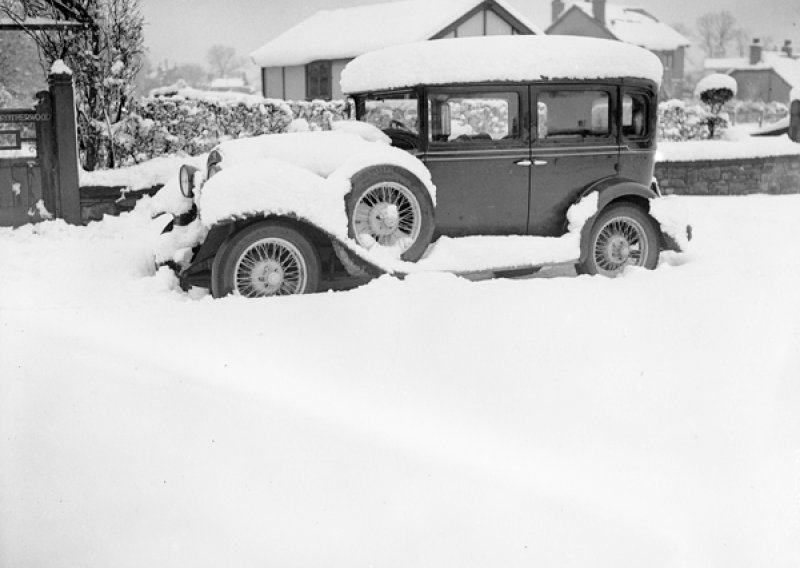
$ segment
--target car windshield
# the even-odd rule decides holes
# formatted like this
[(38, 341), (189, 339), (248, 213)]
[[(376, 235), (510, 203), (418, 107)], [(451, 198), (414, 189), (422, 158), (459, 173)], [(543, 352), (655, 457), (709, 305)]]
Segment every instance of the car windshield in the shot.
[(390, 129), (398, 129), (418, 134), (419, 122), (416, 92), (403, 92), (383, 95), (371, 95), (362, 99), (363, 107), (359, 111), (360, 120), (371, 124), (383, 130)]

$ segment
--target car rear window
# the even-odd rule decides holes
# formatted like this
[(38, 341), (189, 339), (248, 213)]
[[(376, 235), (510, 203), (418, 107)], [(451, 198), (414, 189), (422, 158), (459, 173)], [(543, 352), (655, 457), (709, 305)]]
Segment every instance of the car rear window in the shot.
[(604, 91), (558, 90), (539, 92), (537, 110), (537, 131), (539, 139), (547, 139), (563, 137), (607, 137), (610, 133), (610, 98), (608, 93)]

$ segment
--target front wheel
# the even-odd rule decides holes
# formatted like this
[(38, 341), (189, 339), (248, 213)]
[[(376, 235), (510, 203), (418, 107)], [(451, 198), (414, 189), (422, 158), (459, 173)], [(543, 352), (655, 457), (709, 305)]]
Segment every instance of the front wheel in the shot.
[(263, 297), (313, 293), (319, 290), (321, 270), (319, 258), (315, 247), (305, 235), (293, 227), (280, 222), (266, 221), (248, 226), (232, 237), (217, 253), (212, 266), (212, 295), (217, 298), (233, 293), (246, 297)]
[(654, 221), (649, 215), (637, 206), (625, 204), (611, 206), (601, 213), (592, 226), (589, 241), (589, 247), (584, 260), (579, 266), (580, 272), (588, 274), (599, 274), (609, 277), (614, 277), (622, 273), (626, 266), (641, 266), (650, 270), (657, 266), (659, 254), (659, 245), (658, 232)]

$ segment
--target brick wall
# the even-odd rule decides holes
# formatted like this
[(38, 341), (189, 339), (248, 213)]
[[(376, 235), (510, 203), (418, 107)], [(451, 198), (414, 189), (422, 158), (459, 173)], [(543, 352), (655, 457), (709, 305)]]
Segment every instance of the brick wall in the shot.
[(782, 194), (791, 193), (800, 193), (800, 155), (759, 158), (681, 162), (658, 162), (655, 167), (655, 175), (664, 194), (692, 195), (741, 195), (755, 193)]

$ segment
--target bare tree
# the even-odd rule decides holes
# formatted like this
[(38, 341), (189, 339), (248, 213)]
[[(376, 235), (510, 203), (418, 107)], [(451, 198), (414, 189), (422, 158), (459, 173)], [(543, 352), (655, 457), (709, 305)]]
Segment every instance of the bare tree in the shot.
[(91, 170), (102, 164), (114, 166), (113, 137), (114, 125), (124, 117), (132, 93), (134, 80), (139, 70), (144, 52), (143, 37), (143, 20), (138, 0), (0, 0), (0, 15), (6, 16), (24, 27), (27, 18), (41, 17), (82, 23), (82, 28), (70, 28), (51, 31), (38, 31), (25, 28), (26, 32), (38, 45), (41, 64), (47, 70), (55, 60), (62, 60), (72, 69), (75, 82), (79, 141), (84, 168)]
[(244, 58), (237, 56), (235, 48), (223, 45), (213, 45), (207, 52), (206, 58), (212, 75), (216, 77), (226, 77), (233, 72), (241, 69), (244, 64)]
[(707, 57), (724, 57), (728, 51), (729, 45), (736, 41), (737, 36), (741, 34), (741, 30), (737, 27), (735, 17), (729, 11), (722, 11), (720, 12), (710, 12), (703, 15), (698, 19), (696, 25), (698, 37), (700, 41), (700, 45)]

